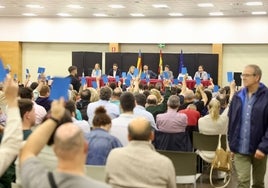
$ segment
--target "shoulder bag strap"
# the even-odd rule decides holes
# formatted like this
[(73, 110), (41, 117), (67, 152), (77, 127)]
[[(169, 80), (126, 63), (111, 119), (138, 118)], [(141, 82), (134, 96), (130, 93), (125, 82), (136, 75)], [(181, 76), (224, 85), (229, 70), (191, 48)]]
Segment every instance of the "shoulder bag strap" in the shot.
[(221, 134), (219, 134), (218, 143), (217, 149), (220, 149), (221, 147)]
[(57, 186), (52, 172), (49, 171), (48, 174), (49, 184), (50, 182), (51, 188), (57, 188)]

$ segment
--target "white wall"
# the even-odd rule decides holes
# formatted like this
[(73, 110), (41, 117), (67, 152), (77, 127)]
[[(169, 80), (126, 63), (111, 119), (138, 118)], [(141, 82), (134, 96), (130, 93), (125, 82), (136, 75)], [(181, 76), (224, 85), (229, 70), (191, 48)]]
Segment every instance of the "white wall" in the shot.
[(0, 41), (14, 41), (37, 42), (65, 42), (98, 43), (108, 43), (112, 42), (125, 43), (190, 43), (195, 44), (199, 43), (203, 44), (218, 43), (268, 43), (268, 17), (242, 17), (234, 18), (230, 17), (214, 18), (168, 18), (150, 19), (146, 18), (134, 19), (114, 19), (108, 18), (86, 19), (62, 18), (1, 18), (0, 21), (1, 28), (0, 33)]
[(267, 87), (268, 85), (268, 45), (237, 45), (233, 44), (231, 45), (224, 45), (223, 52), (223, 85), (227, 85), (227, 73), (225, 73), (229, 71), (236, 72), (241, 72), (243, 71), (243, 67), (248, 64), (255, 64), (259, 65), (262, 70), (262, 77), (261, 81), (266, 84)]
[(37, 73), (38, 67), (46, 67), (46, 75), (55, 76), (68, 76), (68, 67), (72, 65), (72, 51), (86, 51), (97, 52), (108, 51), (109, 44), (94, 44), (72, 43), (23, 43), (22, 48), (22, 60), (23, 78), (25, 78), (26, 68), (28, 68), (32, 77), (32, 81), (37, 79)]
[[(33, 79), (37, 79), (37, 69), (40, 65), (46, 67), (46, 74), (53, 76), (66, 76), (68, 73), (67, 69), (72, 63), (72, 51), (84, 51), (107, 52), (109, 44), (99, 44), (65, 43), (23, 43), (22, 50), (23, 48), (22, 58), (23, 70), (29, 68)], [(246, 64), (258, 64), (261, 68), (263, 72), (262, 81), (268, 86), (268, 44), (242, 44), (225, 44), (223, 50), (223, 81), (222, 85), (228, 85), (226, 72), (230, 71), (237, 72), (241, 72)], [(211, 53), (211, 45), (203, 44), (166, 44), (166, 46), (163, 50), (163, 53), (179, 53), (181, 48), (185, 53)], [(143, 52), (159, 52), (159, 47), (155, 44), (121, 44), (121, 52), (137, 52), (139, 48)], [(25, 78), (25, 71), (23, 71), (23, 78)]]
[(108, 43), (113, 42), (120, 43), (122, 52), (137, 52), (139, 48), (144, 52), (159, 52), (158, 43), (166, 43), (165, 53), (178, 53), (182, 48), (185, 53), (211, 53), (211, 43), (224, 43), (223, 60), (223, 85), (227, 84), (225, 71), (241, 71), (245, 64), (254, 63), (259, 64), (263, 71), (263, 80), (268, 86), (268, 71), (267, 67), (268, 51), (268, 17), (225, 18), (181, 18), (159, 19), (149, 19), (145, 18), (139, 19), (74, 19), (70, 18), (66, 19), (62, 18), (0, 18), (1, 29), (0, 32), (0, 41), (23, 41), (23, 70), (28, 67), (32, 73), (33, 77), (36, 77), (36, 71), (38, 66), (46, 66), (48, 74), (62, 76), (67, 74), (67, 69), (71, 64), (71, 51), (89, 51), (108, 52)]

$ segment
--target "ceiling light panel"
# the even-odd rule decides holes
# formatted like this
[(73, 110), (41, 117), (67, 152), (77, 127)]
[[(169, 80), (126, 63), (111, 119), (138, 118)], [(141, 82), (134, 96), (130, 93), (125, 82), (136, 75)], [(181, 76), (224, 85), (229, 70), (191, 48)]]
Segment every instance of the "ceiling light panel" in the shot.
[(131, 13), (130, 15), (134, 17), (144, 17), (145, 15), (141, 13)]
[(264, 3), (257, 1), (259, 2), (255, 1), (257, 2), (246, 2), (245, 5), (250, 6), (262, 6), (263, 4)]
[(199, 7), (205, 7), (203, 8), (209, 7), (213, 7), (215, 6), (211, 3), (200, 3), (196, 5)]
[(153, 4), (152, 6), (155, 8), (167, 8), (169, 7), (165, 4)]
[(107, 17), (109, 15), (102, 13), (97, 13), (93, 14), (95, 17)]
[(80, 5), (75, 4), (71, 4), (66, 6), (69, 8), (78, 9), (80, 9), (85, 8)]
[(255, 11), (250, 14), (254, 15), (266, 15), (268, 13), (265, 11)]
[(209, 15), (212, 16), (222, 16), (225, 15), (221, 12), (210, 12)]
[(56, 15), (63, 17), (70, 17), (71, 15), (67, 13), (59, 13)]
[(125, 7), (125, 6), (117, 4), (113, 4), (108, 6), (111, 8), (118, 9), (126, 8)]
[(26, 7), (36, 9), (40, 9), (45, 8), (43, 6), (36, 4), (30, 4), (26, 5)]

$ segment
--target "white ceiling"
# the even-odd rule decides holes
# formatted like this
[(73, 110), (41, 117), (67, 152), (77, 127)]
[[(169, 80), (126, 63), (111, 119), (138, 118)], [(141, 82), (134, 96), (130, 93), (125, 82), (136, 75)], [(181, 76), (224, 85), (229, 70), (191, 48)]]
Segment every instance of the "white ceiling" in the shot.
[[(129, 18), (131, 13), (143, 13), (145, 18), (167, 18), (169, 13), (179, 13), (183, 14), (183, 17), (209, 17), (209, 12), (222, 12), (223, 16), (232, 17), (240, 17), (257, 16), (250, 14), (254, 11), (264, 11), (268, 12), (268, 0), (262, 0), (263, 5), (259, 6), (247, 6), (245, 3), (249, 1), (253, 1), (255, 0), (98, 0), (94, 1), (90, 0), (0, 0), (0, 17), (22, 17), (24, 13), (33, 13), (37, 17), (58, 17), (57, 13), (67, 13), (74, 18), (89, 18), (94, 17), (93, 14), (98, 13), (106, 14), (107, 17), (116, 18)], [(211, 3), (215, 6), (203, 8), (197, 6), (198, 3)], [(126, 8), (114, 9), (108, 6), (112, 4), (119, 4), (124, 6)], [(166, 4), (168, 8), (154, 8), (152, 4)], [(83, 6), (83, 8), (75, 9), (66, 6), (72, 4)], [(25, 6), (29, 4), (39, 5), (43, 8), (30, 8)], [(255, 1), (261, 2), (257, 0)]]

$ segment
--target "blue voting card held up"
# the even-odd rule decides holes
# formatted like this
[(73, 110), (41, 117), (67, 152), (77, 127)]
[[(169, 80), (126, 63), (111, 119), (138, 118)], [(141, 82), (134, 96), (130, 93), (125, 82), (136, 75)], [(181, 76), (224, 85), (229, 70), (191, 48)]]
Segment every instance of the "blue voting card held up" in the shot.
[(38, 72), (36, 72), (41, 74), (45, 72), (45, 68), (43, 67), (38, 67)]
[(54, 77), (53, 80), (51, 87), (51, 91), (49, 99), (50, 98), (52, 100), (57, 100), (61, 98), (62, 96), (66, 102), (69, 98), (68, 96), (68, 92), (69, 86), (71, 81), (69, 77), (61, 78), (63, 77)]
[(168, 79), (168, 72), (164, 71), (163, 73), (164, 79)]
[(104, 84), (107, 84), (108, 82), (108, 78), (105, 74), (102, 78)]
[(233, 72), (227, 72), (227, 80), (229, 83), (233, 81)]
[(200, 85), (201, 83), (201, 79), (198, 77), (196, 77), (195, 82), (196, 80), (196, 85)]
[(30, 69), (26, 68), (26, 74), (29, 74), (29, 70)]
[(173, 83), (174, 85), (178, 85), (179, 80), (175, 78), (174, 80), (173, 78)]
[(120, 80), (119, 76), (117, 76), (115, 77), (116, 81), (117, 82), (121, 81)]
[(122, 77), (125, 78), (126, 78), (126, 72), (122, 72)]
[(218, 92), (219, 88), (219, 86), (218, 85), (214, 85), (213, 92)]
[(184, 74), (187, 74), (187, 68), (186, 67), (182, 67), (182, 72), (180, 73)]
[(134, 71), (133, 75), (136, 77), (137, 77), (139, 73), (139, 69), (137, 68), (135, 68)]
[(4, 67), (1, 58), (0, 60), (0, 82), (3, 82), (5, 80), (7, 72), (6, 71)]
[(207, 76), (208, 80), (211, 78), (209, 73), (207, 73)]
[(146, 74), (142, 72), (140, 76), (140, 79), (145, 79), (146, 78)]
[(126, 79), (125, 82), (126, 86), (130, 86), (131, 85), (131, 81), (128, 79)]
[(132, 80), (132, 77), (129, 73), (127, 76), (127, 79)]
[(92, 81), (91, 83), (93, 88), (96, 89), (97, 89), (97, 82), (96, 81)]
[(82, 86), (86, 85), (87, 81), (86, 83), (86, 78), (85, 77), (81, 77), (81, 82)]

